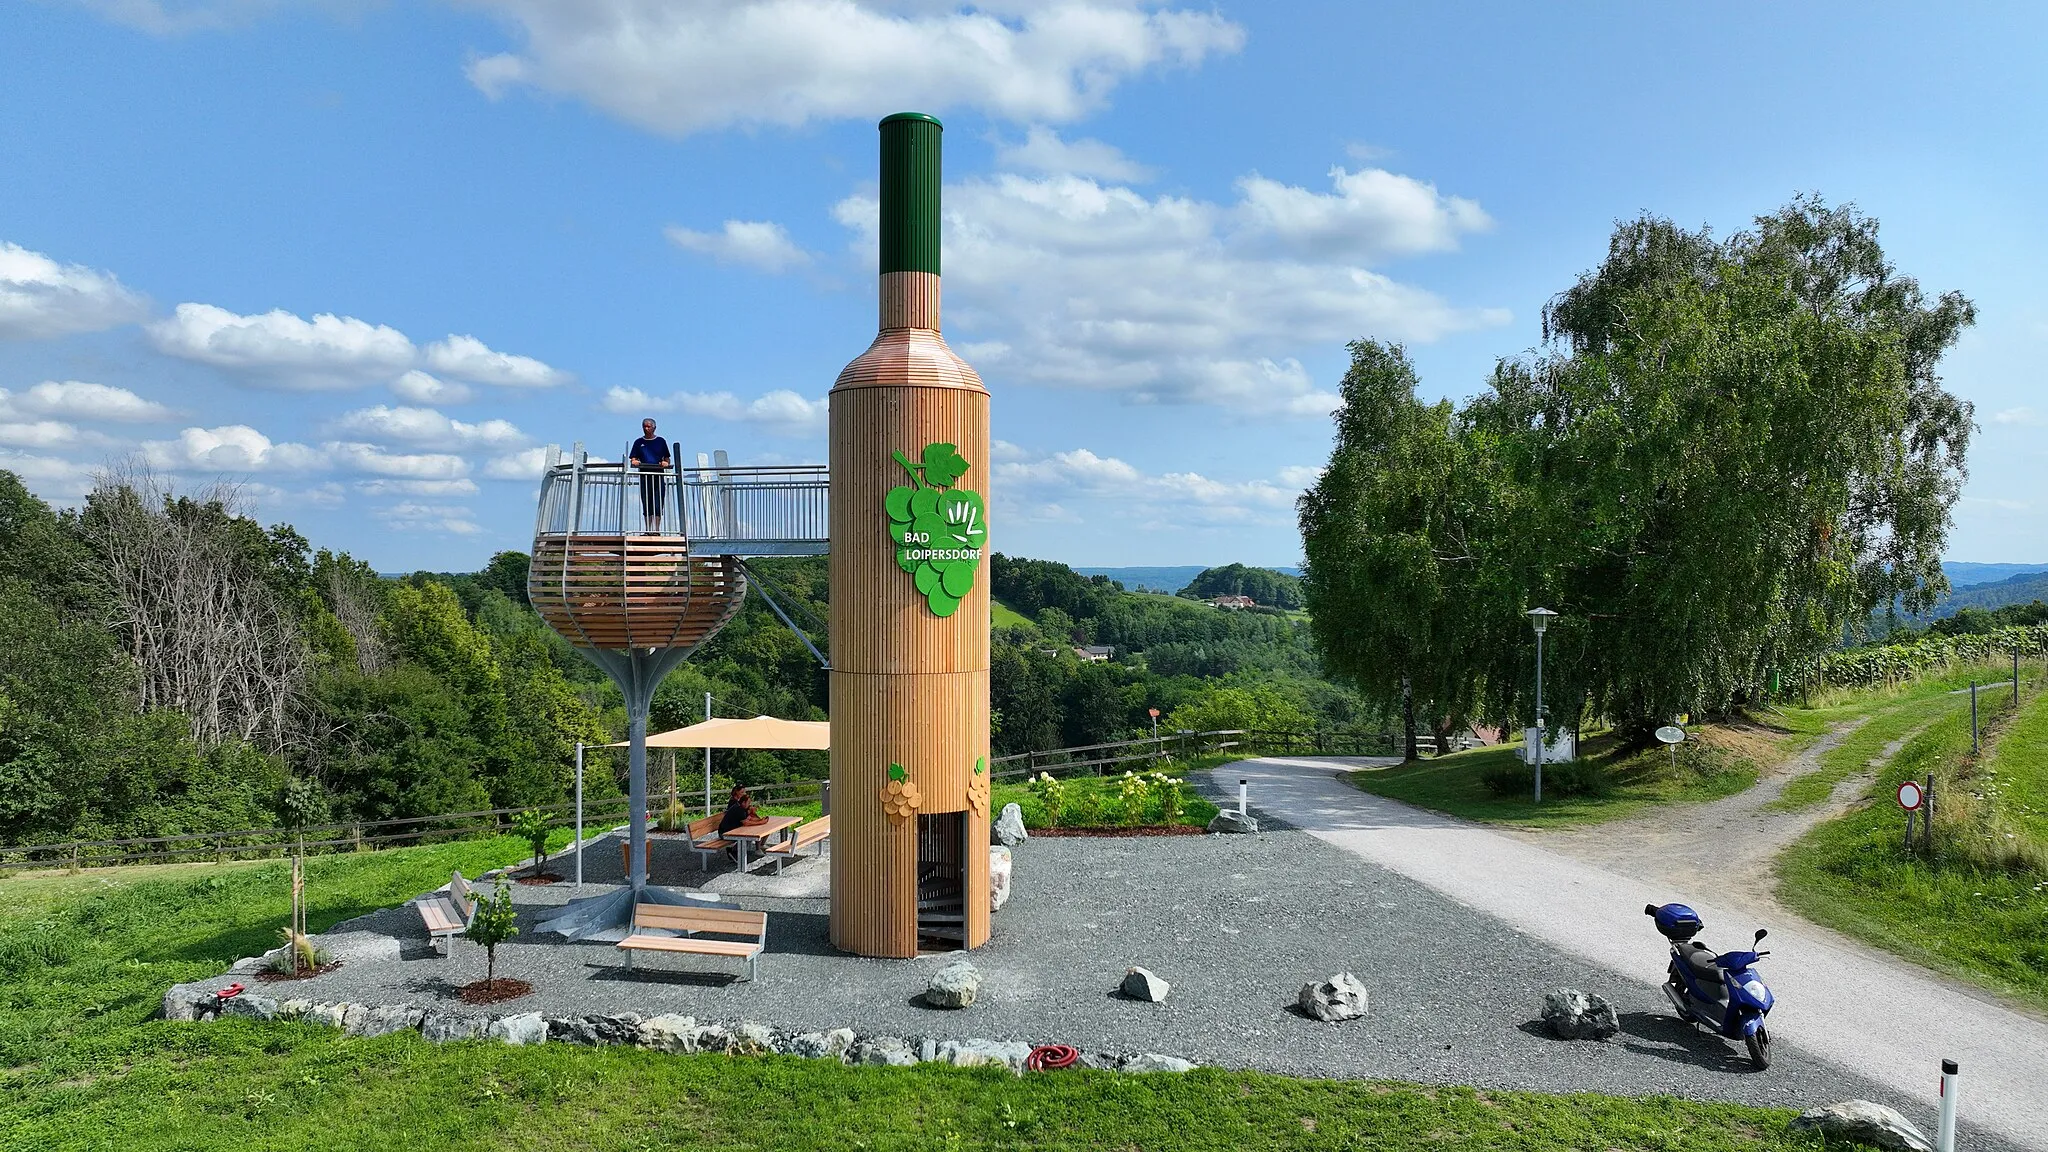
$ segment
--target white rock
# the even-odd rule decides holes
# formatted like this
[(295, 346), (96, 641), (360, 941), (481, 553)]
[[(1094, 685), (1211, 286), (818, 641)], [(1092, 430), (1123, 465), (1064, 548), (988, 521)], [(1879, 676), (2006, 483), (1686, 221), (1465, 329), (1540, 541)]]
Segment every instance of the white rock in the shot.
[(937, 1047), (937, 1061), (959, 1067), (1000, 1066), (1021, 1072), (1032, 1048), (1024, 1042), (1006, 1042), (975, 1038), (941, 1042)]
[(975, 967), (967, 961), (957, 960), (943, 966), (931, 978), (925, 993), (926, 1004), (939, 1008), (960, 1009), (972, 1005), (978, 996), (980, 976)]
[(1162, 1002), (1170, 991), (1171, 984), (1142, 966), (1129, 967), (1121, 984), (1121, 994), (1130, 999), (1148, 1002)]
[(1799, 1130), (1816, 1130), (1829, 1139), (1846, 1141), (1899, 1152), (1933, 1152), (1933, 1145), (1920, 1130), (1898, 1112), (1888, 1107), (1865, 1100), (1851, 1100), (1810, 1109), (1793, 1120), (1792, 1127)]
[(483, 1033), (488, 1022), (485, 1018), (452, 1014), (426, 1013), (420, 1025), (422, 1035), (427, 1041), (442, 1042), (475, 1039)]
[(1218, 812), (1207, 825), (1207, 831), (1213, 833), (1254, 834), (1259, 832), (1259, 825), (1256, 818), (1240, 813), (1234, 809), (1225, 809)]
[(732, 1050), (735, 1054), (758, 1055), (774, 1052), (777, 1048), (775, 1033), (768, 1026), (752, 1022), (743, 1022), (732, 1030), (735, 1044)]
[(1180, 1058), (1154, 1053), (1145, 1053), (1130, 1058), (1119, 1065), (1118, 1070), (1131, 1073), (1169, 1072), (1188, 1072), (1197, 1067), (1193, 1062)]
[(869, 1066), (908, 1066), (918, 1062), (918, 1055), (904, 1039), (892, 1036), (877, 1036), (860, 1040), (852, 1055), (854, 1063)]
[(1327, 1022), (1339, 1022), (1364, 1016), (1368, 1010), (1368, 992), (1354, 974), (1346, 972), (1334, 975), (1327, 982), (1304, 984), (1298, 996), (1298, 1006), (1306, 1014), (1315, 1019)]
[(506, 1044), (523, 1046), (546, 1042), (548, 1035), (546, 1022), (538, 1012), (494, 1017), (485, 1030), (486, 1037)]
[(814, 1059), (847, 1060), (854, 1045), (856, 1037), (854, 1031), (845, 1027), (821, 1033), (805, 1033), (789, 1038), (783, 1049), (789, 1054)]
[(301, 1017), (304, 1022), (323, 1025), (337, 1029), (344, 1028), (346, 1011), (353, 1006), (345, 1002), (318, 1002), (305, 1009)]
[(1002, 846), (1013, 847), (1028, 840), (1028, 833), (1023, 822), (1020, 805), (1013, 802), (1005, 805), (1001, 810), (993, 831)]
[(991, 845), (990, 850), (990, 878), (991, 890), (990, 907), (992, 911), (999, 909), (1005, 904), (1010, 895), (1013, 864), (1011, 848), (1001, 845)]
[(696, 1050), (695, 1043), (698, 1028), (693, 1016), (673, 1014), (662, 1014), (644, 1021), (639, 1026), (636, 1038), (637, 1046), (658, 1051), (673, 1053), (688, 1053)]

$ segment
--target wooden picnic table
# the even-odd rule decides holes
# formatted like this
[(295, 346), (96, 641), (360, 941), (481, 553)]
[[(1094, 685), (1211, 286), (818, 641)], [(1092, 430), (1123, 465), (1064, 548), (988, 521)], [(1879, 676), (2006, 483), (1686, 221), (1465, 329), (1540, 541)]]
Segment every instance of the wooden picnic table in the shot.
[(749, 866), (749, 845), (760, 845), (773, 838), (783, 837), (801, 821), (796, 817), (778, 816), (769, 817), (760, 823), (739, 826), (724, 833), (724, 837), (735, 842), (738, 856), (737, 867), (743, 873)]

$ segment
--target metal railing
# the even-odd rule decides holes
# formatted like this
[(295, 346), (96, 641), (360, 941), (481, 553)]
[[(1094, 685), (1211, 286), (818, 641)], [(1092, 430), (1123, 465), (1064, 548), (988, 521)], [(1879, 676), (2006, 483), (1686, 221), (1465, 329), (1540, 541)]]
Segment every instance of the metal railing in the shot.
[(550, 448), (537, 503), (535, 537), (645, 535), (684, 536), (695, 554), (751, 556), (816, 555), (826, 552), (829, 473), (824, 465), (737, 467), (704, 463), (692, 468), (647, 469), (628, 459), (612, 461), (591, 460), (578, 444), (565, 460), (558, 448)]
[[(278, 858), (297, 848), (303, 835), (307, 852), (359, 851), (384, 846), (417, 845), (445, 839), (504, 834), (513, 815), (532, 809), (567, 819), (575, 812), (573, 800), (559, 803), (374, 820), (325, 823), (294, 830), (279, 828), (213, 830), (183, 834), (0, 847), (0, 865), (83, 868), (142, 862), (160, 863)], [(1154, 765), (1169, 758), (1184, 761), (1225, 750), (1239, 755), (1280, 754), (1390, 755), (1398, 743), (1392, 734), (1368, 733), (1216, 730), (1200, 732), (1175, 732), (1123, 741), (1012, 754), (991, 758), (991, 778), (1003, 781), (1046, 773), (1057, 776), (1109, 774), (1110, 770)], [(798, 780), (746, 786), (755, 800), (766, 807), (823, 803), (828, 791), (823, 780)], [(621, 795), (584, 801), (585, 824), (602, 826), (627, 818), (630, 800)], [(690, 819), (709, 813), (701, 804), (691, 803), (692, 788), (678, 786), (677, 805)], [(651, 799), (650, 820), (658, 819), (667, 804), (667, 789), (659, 789)]]

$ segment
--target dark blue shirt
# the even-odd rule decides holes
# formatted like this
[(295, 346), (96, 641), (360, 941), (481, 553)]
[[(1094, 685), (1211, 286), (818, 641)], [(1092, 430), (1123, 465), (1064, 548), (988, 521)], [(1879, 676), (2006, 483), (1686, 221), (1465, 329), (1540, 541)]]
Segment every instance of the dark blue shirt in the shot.
[(630, 451), (631, 458), (641, 466), (650, 468), (661, 467), (670, 459), (669, 443), (658, 437), (641, 437), (634, 442)]

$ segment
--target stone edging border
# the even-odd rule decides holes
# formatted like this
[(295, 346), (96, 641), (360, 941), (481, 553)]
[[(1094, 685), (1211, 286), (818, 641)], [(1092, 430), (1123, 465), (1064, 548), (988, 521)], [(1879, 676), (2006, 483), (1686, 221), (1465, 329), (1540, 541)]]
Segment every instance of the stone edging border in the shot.
[[(850, 1027), (818, 1032), (791, 1032), (756, 1023), (698, 1023), (694, 1017), (669, 1013), (646, 1019), (635, 1014), (546, 1017), (539, 1013), (481, 1016), (438, 1012), (407, 1005), (374, 1006), (299, 998), (280, 1000), (247, 991), (226, 999), (192, 985), (178, 985), (164, 995), (161, 1014), (169, 1021), (207, 1022), (227, 1016), (266, 1021), (279, 1020), (324, 1024), (351, 1036), (374, 1037), (415, 1030), (430, 1042), (487, 1039), (518, 1046), (548, 1042), (595, 1046), (629, 1046), (669, 1053), (715, 1053), (739, 1056), (786, 1055), (868, 1066), (904, 1066), (932, 1062), (959, 1067), (993, 1066), (1021, 1073), (1033, 1046), (1020, 1041), (917, 1038), (882, 1035), (859, 1036)], [(1153, 1053), (1131, 1053), (1083, 1052), (1076, 1066), (1129, 1073), (1190, 1071), (1198, 1066), (1184, 1059)]]

